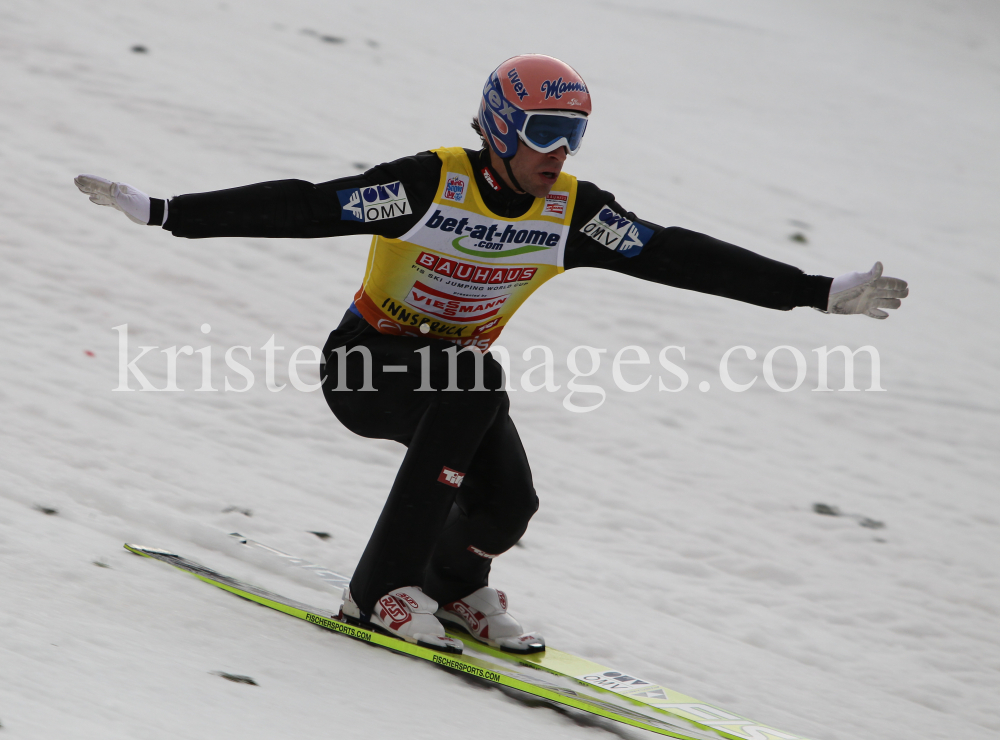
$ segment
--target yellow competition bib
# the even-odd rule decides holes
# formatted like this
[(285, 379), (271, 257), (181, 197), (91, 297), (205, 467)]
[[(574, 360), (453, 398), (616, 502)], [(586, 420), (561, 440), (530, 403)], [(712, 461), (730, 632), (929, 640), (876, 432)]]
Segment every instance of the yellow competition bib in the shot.
[[(363, 284), (355, 296), (355, 307), (380, 333), (435, 337), (486, 350), (499, 335), (507, 321), (533, 291), (550, 278), (564, 271), (564, 252), (577, 192), (577, 178), (562, 172), (547, 198), (536, 198), (530, 210), (518, 218), (501, 218), (488, 210), (477, 187), (469, 158), (461, 147), (434, 150), (442, 161), (441, 177), (433, 203), (417, 224), (399, 239), (373, 236)], [(421, 333), (420, 325), (427, 324), (430, 332)]]

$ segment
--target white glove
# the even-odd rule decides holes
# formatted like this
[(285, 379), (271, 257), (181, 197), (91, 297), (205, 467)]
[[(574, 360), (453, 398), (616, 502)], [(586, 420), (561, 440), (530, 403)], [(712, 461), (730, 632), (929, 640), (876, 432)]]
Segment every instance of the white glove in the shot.
[(831, 286), (827, 310), (831, 314), (864, 314), (875, 319), (886, 319), (888, 315), (882, 308), (897, 309), (901, 304), (901, 299), (908, 295), (907, 282), (898, 278), (882, 277), (883, 266), (881, 262), (877, 262), (868, 273), (849, 273), (835, 278)]
[(121, 211), (131, 220), (136, 223), (145, 225), (149, 223), (150, 215), (150, 199), (148, 195), (124, 183), (112, 182), (104, 178), (91, 175), (80, 175), (73, 180), (79, 190), (89, 196), (91, 202), (100, 205), (113, 207)]

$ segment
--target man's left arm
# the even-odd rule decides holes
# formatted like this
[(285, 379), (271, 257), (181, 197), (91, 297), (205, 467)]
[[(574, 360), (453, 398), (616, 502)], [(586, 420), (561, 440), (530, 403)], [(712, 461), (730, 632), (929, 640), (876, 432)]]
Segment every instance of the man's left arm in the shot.
[(641, 219), (623, 209), (610, 194), (587, 182), (581, 182), (566, 250), (565, 265), (567, 269), (585, 266), (611, 270), (661, 284), (724, 297), (778, 310), (789, 310), (798, 306), (810, 306), (822, 311), (845, 314), (864, 313), (875, 318), (887, 318), (882, 308), (897, 308), (908, 292), (905, 281), (881, 276), (881, 262), (866, 273), (852, 273), (836, 278), (805, 274), (799, 269), (703, 234), (678, 227), (665, 228)]

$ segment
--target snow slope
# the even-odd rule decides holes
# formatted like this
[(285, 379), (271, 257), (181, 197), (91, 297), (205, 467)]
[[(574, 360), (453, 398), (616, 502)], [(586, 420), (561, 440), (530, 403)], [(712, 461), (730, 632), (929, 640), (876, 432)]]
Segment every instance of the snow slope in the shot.
[[(337, 424), (318, 393), (266, 389), (262, 346), (274, 334), (282, 384), (293, 347), (322, 344), (358, 286), (368, 241), (180, 240), (89, 204), (71, 184), (81, 171), (105, 175), (163, 197), (292, 176), (318, 182), (429, 147), (475, 143), (468, 125), (484, 77), (502, 58), (537, 49), (577, 66), (593, 89), (595, 112), (585, 148), (567, 169), (606, 188), (645, 219), (697, 229), (822, 275), (867, 269), (877, 259), (911, 284), (911, 296), (887, 322), (806, 311), (781, 313), (592, 271), (569, 272), (537, 294), (503, 335), (517, 378), (534, 363), (520, 354), (535, 343), (553, 347), (559, 391), (510, 394), (542, 504), (522, 544), (496, 563), (494, 583), (509, 588), (516, 613), (555, 644), (812, 739), (1000, 737), (1000, 507), (997, 502), (1000, 340), (993, 303), (1000, 278), (994, 243), (1000, 222), (1000, 8), (984, 1), (813, 0), (527, 3), (95, 2), (7, 0), (0, 9), (0, 341), (0, 722), (4, 738), (270, 738), (304, 734), (340, 737), (637, 737), (642, 734), (535, 704), (268, 612), (120, 549), (124, 540), (164, 547), (303, 600), (336, 607), (320, 583), (240, 553), (225, 535), (234, 529), (338, 570), (350, 570), (373, 525), (403, 449), (353, 436)], [(214, 387), (244, 385), (222, 360), (227, 347), (250, 346), (256, 383), (248, 392), (197, 392), (201, 356), (179, 358), (178, 393), (118, 393), (118, 332), (127, 323), (132, 359), (140, 346), (212, 348)], [(885, 392), (817, 392), (816, 346), (877, 347)], [(566, 411), (567, 353), (579, 344), (608, 350), (594, 381), (608, 393), (603, 406), (587, 414)], [(778, 393), (764, 384), (762, 356), (781, 344), (796, 347), (808, 360), (807, 380), (794, 392)], [(658, 391), (657, 352), (667, 345), (685, 346), (690, 385), (676, 393)], [(645, 348), (655, 365), (623, 368), (630, 383), (654, 377), (645, 390), (629, 394), (615, 387), (610, 360), (629, 344)], [(724, 351), (739, 344), (755, 349), (756, 360), (733, 358), (733, 377), (758, 382), (744, 394), (723, 389), (717, 365)], [(881, 530), (812, 512), (819, 501), (885, 523)], [(138, 364), (156, 386), (166, 383), (165, 356), (155, 349)], [(786, 350), (775, 359), (777, 380), (790, 386), (795, 366)], [(258, 687), (222, 681), (217, 671), (253, 676)], [(869, 388), (868, 361), (859, 359), (856, 386)], [(843, 386), (833, 360), (830, 388)]]

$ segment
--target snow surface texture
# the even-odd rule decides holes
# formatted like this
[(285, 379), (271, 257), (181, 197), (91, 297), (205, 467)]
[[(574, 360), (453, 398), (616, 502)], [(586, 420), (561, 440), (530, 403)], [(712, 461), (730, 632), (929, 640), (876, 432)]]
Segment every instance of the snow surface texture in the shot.
[[(584, 148), (566, 169), (601, 185), (646, 219), (699, 230), (821, 275), (868, 269), (877, 258), (911, 285), (911, 295), (888, 321), (773, 311), (594, 271), (576, 270), (550, 283), (525, 306), (502, 338), (520, 375), (524, 348), (547, 343), (555, 352), (557, 392), (512, 392), (512, 411), (532, 461), (541, 507), (522, 544), (496, 562), (493, 582), (510, 592), (514, 613), (551, 643), (813, 739), (1000, 737), (1000, 513), (997, 502), (999, 422), (996, 234), (1000, 231), (1000, 5), (982, 0), (812, 0), (529, 3), (95, 2), (7, 0), (0, 9), (0, 302), (3, 312), (0, 376), (0, 735), (11, 738), (532, 737), (639, 737), (644, 733), (548, 708), (260, 609), (120, 548), (124, 540), (163, 547), (290, 596), (336, 609), (338, 599), (318, 581), (242, 551), (225, 534), (236, 530), (340, 571), (354, 567), (404, 451), (398, 445), (353, 437), (331, 416), (319, 393), (266, 390), (261, 346), (274, 334), (283, 383), (292, 347), (323, 344), (359, 285), (369, 241), (180, 240), (89, 203), (71, 184), (76, 173), (102, 174), (161, 197), (292, 177), (319, 182), (434, 146), (476, 144), (468, 125), (486, 73), (510, 54), (541, 50), (572, 62), (592, 87), (596, 112)], [(131, 360), (140, 345), (213, 347), (214, 387), (245, 382), (222, 361), (226, 347), (252, 346), (256, 385), (248, 392), (197, 392), (201, 356), (179, 358), (179, 393), (118, 393), (118, 325), (128, 323)], [(816, 346), (877, 347), (885, 392), (817, 392)], [(590, 414), (565, 411), (567, 351), (582, 343), (607, 350), (597, 379), (608, 399)], [(796, 346), (809, 362), (806, 382), (795, 392), (777, 393), (763, 383), (762, 356), (778, 345)], [(658, 392), (656, 353), (666, 345), (685, 346), (690, 385), (679, 393)], [(655, 375), (643, 392), (623, 393), (611, 381), (610, 359), (627, 344), (646, 348), (655, 365), (623, 368), (631, 383)], [(737, 380), (762, 375), (746, 394), (723, 389), (717, 369), (723, 351), (738, 344), (753, 347), (758, 358), (732, 363)], [(817, 502), (886, 523), (880, 530), (812, 511)], [(154, 384), (165, 385), (165, 356), (156, 349), (138, 364)], [(778, 381), (789, 386), (795, 369), (786, 351), (775, 360)], [(856, 386), (868, 389), (867, 361), (859, 357)], [(222, 680), (220, 673), (252, 677), (257, 686)]]

